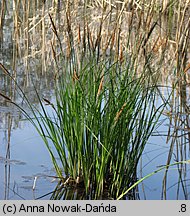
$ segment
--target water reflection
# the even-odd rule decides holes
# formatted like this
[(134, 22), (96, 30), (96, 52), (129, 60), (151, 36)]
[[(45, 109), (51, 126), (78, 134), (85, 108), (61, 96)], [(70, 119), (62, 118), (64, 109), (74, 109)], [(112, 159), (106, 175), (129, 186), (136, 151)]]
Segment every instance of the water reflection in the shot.
[[(169, 127), (167, 139), (168, 144), (170, 144), (170, 150), (168, 155), (167, 164), (170, 164), (172, 160), (177, 161), (184, 161), (189, 159), (190, 142), (189, 125), (190, 121), (188, 108), (190, 104), (189, 103), (189, 88), (186, 79), (184, 79), (180, 82), (179, 82), (177, 90), (174, 93), (171, 99), (170, 105), (171, 105), (168, 115), (169, 119)], [(178, 182), (176, 185), (177, 191), (181, 191), (185, 199), (189, 199), (189, 188), (188, 184), (189, 180), (189, 166), (186, 164), (182, 164), (177, 167), (178, 174), (179, 174), (178, 178)], [(166, 170), (163, 181), (163, 198), (166, 199), (167, 197), (168, 170)], [(176, 199), (179, 199), (179, 193), (176, 194)]]
[[(50, 169), (52, 167), (49, 156), (43, 144), (34, 129), (21, 113), (19, 109), (1, 97), (0, 102), (0, 167), (2, 175), (0, 179), (1, 183), (0, 189), (4, 193), (0, 195), (0, 199), (32, 199), (36, 196), (38, 196), (42, 193), (46, 193), (49, 189), (53, 189), (54, 187), (48, 179), (48, 175), (52, 176), (55, 173)], [(19, 85), (23, 90), (32, 103), (38, 107), (38, 100), (35, 93), (34, 87), (46, 98), (52, 99), (52, 85), (51, 81), (47, 83), (47, 77), (35, 77), (33, 83), (29, 82), (26, 82), (25, 78), (18, 74), (17, 77), (17, 81)], [(23, 100), (13, 82), (1, 73), (0, 80), (0, 91), (12, 98), (19, 104), (21, 104), (24, 108)], [(37, 189), (33, 190), (33, 184), (35, 177), (38, 177), (37, 185)], [(11, 61), (12, 59), (10, 54), (6, 52), (7, 61)], [(28, 175), (28, 182), (24, 176)], [(36, 155), (36, 149), (38, 150), (37, 153)]]
[[(5, 121), (3, 126), (1, 123), (0, 138), (1, 143), (0, 147), (1, 151), (0, 158), (0, 162), (1, 176), (0, 180), (1, 184), (1, 191), (4, 192), (0, 194), (0, 199), (32, 199), (45, 193), (50, 190), (53, 190), (56, 185), (50, 182), (53, 180), (54, 170), (50, 167), (52, 167), (49, 156), (43, 144), (39, 139), (33, 128), (28, 122), (22, 122), (22, 118), (13, 116), (9, 113), (2, 117)], [(36, 187), (34, 188), (34, 180), (37, 176)], [(36, 149), (38, 150), (36, 153)]]
[[(58, 41), (52, 31), (48, 13), (51, 13), (60, 34), (60, 39), (63, 45), (63, 50), (67, 58), (70, 54), (67, 35), (65, 32), (66, 26), (63, 0), (56, 3), (43, 4), (42, 1), (23, 1), (13, 1), (13, 4), (4, 0), (0, 1), (0, 10), (1, 14), (0, 23), (0, 55), (1, 63), (5, 64), (12, 76), (16, 79), (18, 84), (23, 90), (31, 102), (37, 107), (39, 106), (34, 87), (45, 98), (52, 100), (53, 94), (55, 71), (54, 73), (55, 64), (53, 60), (55, 57), (53, 47), (58, 52), (56, 59), (60, 58), (59, 52), (61, 52)], [(162, 165), (168, 165), (173, 162), (187, 160), (189, 159), (190, 142), (190, 121), (189, 116), (190, 110), (189, 65), (188, 67), (190, 56), (184, 47), (188, 46), (187, 40), (189, 33), (187, 29), (183, 28), (185, 37), (181, 43), (181, 47), (177, 47), (176, 39), (178, 34), (175, 30), (176, 26), (168, 33), (168, 27), (170, 24), (165, 17), (157, 26), (158, 36), (154, 34), (153, 45), (149, 43), (148, 51), (153, 50), (155, 55), (151, 62), (151, 67), (162, 72), (153, 76), (160, 85), (168, 85), (177, 89), (170, 97), (167, 109), (161, 119), (162, 124), (157, 130), (148, 143), (143, 156), (138, 175), (142, 177), (156, 169)], [(57, 184), (50, 183), (54, 174), (48, 153), (43, 143), (31, 125), (27, 122), (18, 109), (10, 104), (0, 96), (0, 167), (3, 174), (0, 178), (1, 182), (0, 189), (4, 193), (0, 195), (0, 199), (34, 199), (39, 198), (66, 199), (70, 198), (75, 199), (87, 199), (81, 189), (71, 190), (67, 188), (63, 190), (63, 185), (58, 184), (54, 193), (51, 192)], [(180, 164), (175, 169), (169, 168), (164, 172), (157, 174), (139, 185), (139, 191), (134, 192), (133, 197), (143, 199), (189, 199), (189, 166), (186, 164)], [(98, 30), (100, 18), (96, 19), (98, 12), (90, 8), (88, 13), (91, 24), (91, 31), (86, 31), (89, 28), (88, 23), (82, 22), (80, 16), (83, 9), (81, 1), (76, 5), (71, 3), (70, 7), (74, 7), (75, 16), (71, 17), (74, 24), (73, 31), (77, 33), (73, 37), (78, 53), (84, 52), (87, 46), (91, 46), (95, 45), (95, 36)], [(0, 70), (0, 92), (22, 104), (23, 102), (13, 81)], [(121, 37), (126, 44), (124, 31), (129, 32), (129, 27), (124, 21), (135, 15), (128, 11), (121, 24)], [(114, 28), (113, 20), (117, 11), (113, 15), (105, 14), (109, 17), (110, 25), (105, 21), (104, 28), (109, 30), (109, 34)], [(101, 45), (107, 56), (113, 51), (106, 44), (106, 39)], [(134, 31), (130, 33), (132, 36), (129, 43), (134, 44), (136, 27)], [(139, 58), (139, 62), (135, 63), (137, 68), (141, 68), (141, 63), (144, 59)], [(159, 54), (164, 50), (165, 64), (158, 65), (163, 59), (163, 55)], [(34, 180), (37, 176), (36, 189), (34, 190)], [(178, 59), (175, 62), (171, 61), (176, 54)], [(180, 70), (186, 72), (183, 76), (179, 75)], [(105, 30), (103, 38), (108, 38), (108, 36)], [(167, 98), (166, 92), (171, 89), (162, 90)], [(83, 48), (79, 42), (84, 40)], [(85, 34), (89, 34), (86, 42)], [(170, 40), (165, 39), (170, 34)], [(127, 52), (132, 52), (131, 46)], [(176, 70), (174, 70), (174, 64), (176, 64)], [(176, 87), (177, 78), (179, 81)], [(111, 36), (113, 41), (115, 36)], [(126, 51), (125, 47), (122, 52)], [(136, 20), (134, 24), (138, 24)], [(81, 9), (76, 10), (77, 7)]]

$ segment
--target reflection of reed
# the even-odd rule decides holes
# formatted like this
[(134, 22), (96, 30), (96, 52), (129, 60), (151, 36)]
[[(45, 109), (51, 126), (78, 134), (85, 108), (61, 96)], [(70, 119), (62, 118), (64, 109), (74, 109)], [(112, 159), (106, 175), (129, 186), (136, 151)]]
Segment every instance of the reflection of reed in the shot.
[[(4, 125), (4, 130), (6, 131), (4, 139), (6, 142), (5, 163), (4, 182), (4, 199), (9, 199), (9, 192), (11, 176), (11, 170), (10, 163), (7, 161), (10, 161), (11, 157), (11, 133), (14, 121), (13, 123), (14, 116), (13, 118), (14, 110), (13, 108), (11, 113), (11, 108), (9, 105), (11, 104), (6, 104), (10, 101), (9, 100), (13, 99), (15, 94), (14, 91), (12, 84), (9, 85), (9, 88), (7, 88), (7, 94), (11, 95), (10, 96), (10, 97), (5, 98), (6, 100), (0, 104), (1, 105), (0, 114), (3, 116), (4, 122), (5, 125), (2, 124), (2, 128), (1, 128), (2, 130)], [(9, 81), (11, 83), (9, 79), (6, 79), (8, 85)], [(3, 107), (5, 108), (3, 113)]]
[[(181, 161), (183, 161), (188, 160), (187, 155), (189, 154), (190, 146), (190, 127), (189, 110), (189, 106), (187, 98), (189, 97), (187, 83), (185, 79), (184, 81), (184, 76), (181, 81), (178, 83), (178, 87), (174, 94), (173, 93), (173, 98), (171, 102), (171, 112), (174, 115), (170, 115), (169, 120), (170, 118), (170, 126), (168, 132), (168, 143), (170, 143), (170, 150), (168, 156), (167, 163), (165, 164), (169, 165), (170, 164), (172, 160)], [(179, 165), (178, 166), (178, 174), (179, 172), (177, 187), (176, 195), (176, 199), (180, 198), (179, 197), (179, 192), (181, 187), (185, 199), (188, 199), (188, 193), (187, 189), (188, 189), (187, 184), (189, 176), (188, 177), (187, 166), (186, 164), (181, 164)], [(167, 185), (168, 173), (169, 169), (166, 169), (163, 181), (163, 198), (167, 200)]]
[[(187, 63), (187, 58), (189, 46), (189, 30), (190, 20), (186, 19), (188, 11), (188, 5), (189, 1), (183, 4), (178, 3), (174, 4), (169, 7), (169, 1), (162, 1), (162, 10), (158, 11), (154, 9), (153, 5), (155, 1), (150, 1), (149, 7), (147, 8), (139, 3), (138, 9), (130, 0), (130, 6), (121, 1), (119, 5), (102, 1), (102, 5), (99, 1), (88, 1), (88, 5), (81, 6), (81, 1), (75, 1), (71, 2), (57, 1), (19, 1), (15, 0), (13, 3), (13, 17), (14, 27), (13, 36), (14, 40), (13, 63), (13, 76), (24, 89), (31, 91), (28, 87), (30, 82), (30, 71), (35, 72), (36, 80), (42, 90), (41, 74), (45, 75), (49, 66), (52, 67), (52, 59), (56, 60), (56, 78), (59, 70), (58, 61), (62, 61), (60, 53), (63, 54), (62, 58), (72, 62), (70, 68), (75, 67), (74, 71), (81, 67), (85, 54), (89, 52), (91, 56), (96, 56), (97, 62), (103, 56), (108, 56), (114, 54), (112, 60), (119, 60), (121, 64), (126, 56), (122, 53), (128, 53), (128, 55), (137, 55), (134, 65), (137, 72), (141, 71), (142, 64), (147, 63), (153, 76), (153, 80), (164, 82), (170, 73), (176, 68), (176, 73), (171, 76), (178, 79), (177, 90), (170, 105), (171, 112), (177, 115), (169, 117), (171, 123), (174, 127), (174, 131), (169, 127), (168, 136), (168, 141), (170, 141), (170, 151), (168, 156), (167, 165), (169, 165), (175, 153), (176, 161), (186, 160), (187, 144), (190, 140), (189, 125), (190, 124), (188, 115), (182, 116), (182, 113), (189, 113), (189, 106), (187, 102), (187, 92), (186, 87), (189, 67)], [(187, 194), (185, 182), (187, 170), (186, 165), (182, 164), (178, 166), (179, 175), (178, 190), (181, 184), (184, 193), (184, 197), (187, 198)], [(2, 41), (3, 35), (3, 21), (5, 16), (6, 0), (1, 1), (0, 36), (0, 41)], [(6, 158), (10, 159), (10, 142), (12, 119), (10, 115), (8, 118), (7, 149)], [(166, 200), (168, 170), (166, 170), (163, 182), (163, 196)], [(5, 164), (5, 181), (7, 185), (10, 180), (10, 165)], [(17, 71), (18, 67), (24, 63), (25, 66), (20, 73)], [(11, 87), (9, 96), (13, 96), (14, 86), (6, 84)], [(35, 95), (30, 92), (30, 96), (35, 104)], [(37, 63), (37, 59), (41, 59), (40, 64)], [(5, 190), (5, 197), (9, 196)], [(50, 56), (53, 52), (53, 58)]]
[[(9, 194), (10, 182), (11, 172), (11, 168), (9, 163), (5, 162), (5, 172), (4, 181), (5, 185), (4, 194), (4, 198), (5, 200), (9, 199)], [(11, 134), (12, 122), (12, 118), (10, 114), (8, 114), (8, 122), (7, 135), (7, 139), (6, 154), (5, 158), (8, 160), (10, 160), (11, 156), (10, 146), (11, 142)]]
[[(180, 30), (176, 32), (176, 52), (175, 50), (176, 56), (176, 73), (178, 80), (175, 93), (173, 94), (171, 104), (170, 103), (171, 108), (170, 112), (175, 114), (173, 117), (172, 114), (169, 118), (170, 120), (170, 124), (173, 128), (173, 133), (169, 127), (168, 134), (168, 142), (172, 136), (170, 143), (170, 149), (167, 161), (167, 165), (169, 165), (174, 155), (176, 161), (182, 161), (187, 160), (187, 150), (188, 150), (187, 146), (190, 141), (190, 132), (185, 131), (190, 128), (190, 121), (188, 113), (189, 113), (188, 106), (189, 108), (188, 99), (188, 85), (187, 76), (186, 74), (188, 62), (187, 55), (188, 57), (188, 44), (190, 33), (189, 29), (190, 23), (189, 19), (183, 27), (184, 20), (187, 15), (185, 8), (178, 16), (178, 30)], [(187, 180), (187, 168), (186, 164), (179, 164), (178, 167), (179, 176), (178, 183), (176, 198), (179, 199), (179, 190), (181, 186), (185, 199), (188, 199), (187, 184), (186, 186)], [(167, 169), (164, 176), (163, 183), (163, 198), (165, 199), (167, 198), (166, 194), (167, 190), (167, 181), (168, 169)]]
[(0, 45), (3, 40), (3, 29), (5, 16), (6, 10), (6, 0), (2, 0), (0, 3)]

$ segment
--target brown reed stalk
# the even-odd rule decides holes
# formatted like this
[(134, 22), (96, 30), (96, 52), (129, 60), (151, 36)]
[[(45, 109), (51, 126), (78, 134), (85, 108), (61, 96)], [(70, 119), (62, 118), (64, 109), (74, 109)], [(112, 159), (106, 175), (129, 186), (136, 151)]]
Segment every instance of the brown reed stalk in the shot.
[(0, 96), (1, 96), (5, 99), (10, 102), (12, 102), (12, 101), (9, 97), (5, 95), (0, 92)]
[(167, 38), (160, 38), (160, 37), (159, 35), (155, 42), (153, 46), (152, 51), (155, 53), (157, 53), (161, 47), (165, 48), (167, 44), (168, 41)]
[(83, 50), (83, 54), (85, 54), (86, 50), (86, 31), (85, 22), (86, 22), (84, 18), (83, 34), (82, 43)]
[(94, 42), (93, 44), (92, 34), (89, 27), (88, 22), (86, 26), (87, 28), (87, 35), (88, 41), (88, 45), (90, 49), (90, 51), (91, 49), (93, 53), (95, 51)]
[(81, 34), (80, 23), (78, 26), (78, 44), (81, 44)]
[(184, 70), (184, 73), (187, 73), (190, 68), (190, 64), (189, 62)]
[(51, 15), (49, 14), (51, 13), (48, 14), (49, 16), (52, 27), (52, 29), (54, 33), (55, 34), (57, 39), (59, 43), (59, 45), (61, 52), (62, 56), (64, 56), (64, 53), (62, 47), (62, 43), (60, 38), (56, 27), (53, 20)]
[(102, 16), (99, 27), (99, 31), (97, 32), (97, 36), (95, 44), (95, 49), (98, 47), (100, 47), (101, 37), (103, 22), (103, 13)]
[[(42, 56), (41, 54), (42, 60), (42, 75), (46, 70), (46, 42), (45, 27), (45, 18), (42, 20), (42, 48), (41, 46), (42, 52)], [(46, 6), (45, 1), (42, 7), (42, 17), (45, 17), (45, 6)]]
[(66, 54), (67, 59), (71, 59), (71, 43), (69, 37), (67, 37), (67, 41)]
[(98, 98), (102, 90), (103, 86), (104, 78), (104, 74), (101, 79), (100, 83), (97, 94), (97, 98)]
[(116, 114), (115, 119), (114, 117), (115, 124), (117, 122), (123, 111), (127, 104), (126, 101), (121, 108)]
[(123, 63), (124, 59), (123, 49), (122, 45), (120, 45), (119, 54), (119, 59), (120, 63)]
[(6, 1), (4, 0), (0, 3), (1, 8), (0, 13), (0, 42), (3, 41), (3, 31), (4, 19), (6, 7)]
[(56, 80), (58, 76), (59, 70), (59, 66), (56, 54), (52, 41), (50, 43), (51, 45), (52, 55), (55, 62), (56, 68), (56, 69), (54, 76), (55, 81)]
[(74, 72), (72, 78), (72, 79), (74, 83), (76, 83), (74, 82), (79, 80), (79, 76), (76, 71), (76, 69), (74, 69)]
[(58, 35), (57, 29), (55, 25), (51, 15), (49, 14), (51, 13), (48, 14), (49, 16), (52, 27), (52, 29), (57, 38), (59, 38), (59, 33)]
[(0, 63), (0, 67), (5, 74), (6, 75), (7, 75), (12, 78), (11, 74), (9, 72), (2, 63)]
[(115, 29), (113, 31), (111, 38), (111, 42), (110, 49), (112, 50), (114, 46), (116, 33), (116, 26)]

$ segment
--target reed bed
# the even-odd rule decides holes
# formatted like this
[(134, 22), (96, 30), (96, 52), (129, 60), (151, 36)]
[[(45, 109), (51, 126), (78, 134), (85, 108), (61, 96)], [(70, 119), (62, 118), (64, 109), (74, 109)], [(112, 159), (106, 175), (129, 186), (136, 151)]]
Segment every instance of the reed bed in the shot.
[[(188, 70), (188, 53), (189, 47), (188, 43), (189, 25), (189, 17), (188, 15), (189, 1), (159, 1), (155, 0), (147, 1), (123, 1), (119, 2), (115, 1), (83, 1), (79, 0), (67, 1), (36, 1), (31, 2), (29, 1), (14, 1), (13, 8), (14, 27), (13, 32), (13, 38), (16, 42), (15, 47), (17, 54), (17, 58), (22, 58), (27, 69), (26, 71), (28, 82), (30, 76), (28, 71), (37, 71), (32, 62), (35, 61), (40, 58), (42, 63), (40, 72), (43, 74), (54, 66), (54, 56), (52, 54), (52, 45), (56, 53), (56, 57), (64, 56), (64, 59), (72, 58), (79, 67), (83, 57), (89, 52), (92, 56), (95, 52), (97, 60), (101, 57), (109, 56), (115, 54), (114, 58), (122, 61), (124, 52), (136, 56), (136, 62), (135, 67), (138, 67), (138, 72), (147, 59), (151, 54), (150, 65), (158, 70), (163, 78), (171, 74), (166, 71), (173, 71), (176, 65), (180, 75), (180, 71)], [(56, 30), (59, 35), (59, 40), (51, 30), (52, 24), (49, 15), (51, 15), (52, 20), (55, 24)], [(11, 4), (8, 3), (6, 12), (10, 10)], [(182, 65), (179, 61), (185, 62)]]
[[(155, 0), (147, 1), (78, 1), (27, 1), (14, 1), (14, 46), (15, 51), (13, 73), (10, 73), (1, 63), (1, 70), (13, 80), (18, 91), (21, 95), (25, 104), (32, 111), (32, 116), (19, 104), (11, 97), (1, 94), (4, 99), (18, 106), (35, 127), (44, 141), (50, 154), (55, 170), (61, 182), (57, 189), (71, 187), (84, 189), (84, 198), (99, 199), (106, 193), (109, 198), (118, 198), (125, 196), (129, 188), (133, 188), (134, 183), (138, 182), (137, 167), (146, 144), (156, 126), (163, 109), (169, 109), (172, 113), (174, 109), (172, 99), (174, 95), (170, 94), (169, 98), (165, 99), (160, 87), (164, 80), (172, 81), (172, 94), (177, 88), (182, 96), (184, 92), (184, 85), (189, 79), (189, 30), (190, 20), (188, 14), (190, 1), (159, 1)], [(34, 107), (17, 81), (17, 58), (22, 59), (26, 69), (25, 74), (27, 84), (33, 81), (31, 70), (35, 71), (35, 67), (31, 69), (31, 60), (38, 59), (42, 62), (40, 72), (43, 76), (53, 76), (55, 100), (44, 97), (35, 89), (41, 109)], [(167, 163), (167, 167), (163, 184), (166, 189), (167, 174), (171, 161), (171, 156), (173, 152), (174, 141), (172, 141), (171, 148)], [(156, 97), (162, 97), (163, 103), (159, 107), (156, 103)], [(177, 124), (177, 120), (170, 115), (170, 120)], [(187, 159), (178, 155), (177, 161)], [(54, 198), (62, 197), (59, 193), (54, 194)], [(187, 127), (188, 118), (183, 121)], [(183, 104), (186, 113), (188, 107)], [(179, 166), (187, 166), (179, 162)], [(168, 140), (171, 136), (169, 129)]]
[[(99, 62), (99, 64), (92, 60), (91, 64), (88, 63), (80, 72), (73, 75), (69, 73), (64, 74), (57, 81), (55, 90), (56, 102), (51, 102), (44, 97), (44, 103), (36, 91), (42, 109), (37, 109), (33, 106), (25, 95), (23, 95), (25, 102), (33, 113), (32, 117), (19, 105), (15, 103), (8, 97), (1, 95), (8, 101), (20, 107), (23, 113), (31, 122), (36, 128), (43, 140), (50, 154), (54, 167), (62, 185), (66, 186), (85, 187), (85, 195), (95, 199), (99, 198), (107, 191), (110, 198), (116, 198), (137, 180), (136, 172), (138, 163), (147, 141), (155, 127), (163, 105), (157, 108), (155, 103), (156, 99), (155, 88), (151, 85), (147, 85), (147, 75), (146, 80), (143, 74), (138, 78), (134, 77), (135, 71), (132, 70), (131, 63), (128, 63), (128, 68), (121, 70), (117, 62), (111, 66), (107, 66), (107, 62)], [(46, 105), (50, 105), (52, 112), (46, 110)], [(2, 67), (4, 72), (8, 73), (6, 69)]]

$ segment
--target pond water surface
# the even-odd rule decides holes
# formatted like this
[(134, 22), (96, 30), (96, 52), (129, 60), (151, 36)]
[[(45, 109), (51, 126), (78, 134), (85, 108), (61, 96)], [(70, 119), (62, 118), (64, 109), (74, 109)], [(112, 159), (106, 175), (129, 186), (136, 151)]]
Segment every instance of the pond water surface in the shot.
[[(54, 177), (55, 173), (53, 169), (49, 154), (43, 142), (31, 124), (25, 120), (21, 120), (18, 116), (12, 116), (11, 112), (7, 113), (3, 112), (0, 108), (1, 118), (2, 119), (7, 121), (1, 123), (0, 134), (0, 169), (1, 173), (0, 180), (0, 199), (35, 199), (53, 191), (55, 189), (57, 182)], [(144, 176), (158, 169), (160, 165), (165, 165), (169, 154), (170, 144), (166, 144), (166, 137), (162, 136), (152, 136), (145, 149), (142, 160), (142, 174), (141, 171), (141, 166), (139, 166), (139, 176)], [(164, 171), (154, 175), (139, 185), (139, 195), (141, 199), (161, 199), (162, 197)], [(185, 199), (184, 193), (179, 182), (179, 172), (176, 168), (171, 168), (168, 174), (167, 193), (167, 199)], [(159, 129), (160, 133), (162, 131), (166, 132), (168, 128), (167, 124), (164, 128), (163, 124)], [(183, 182), (187, 185), (187, 191), (189, 187), (188, 185), (189, 167), (187, 169), (187, 182)], [(36, 176), (37, 178), (34, 190), (33, 189), (34, 183)], [(51, 195), (45, 196), (44, 199), (48, 199)], [(11, 120), (13, 125), (9, 125)]]
[[(49, 154), (42, 140), (39, 136), (35, 129), (21, 114), (17, 108), (0, 97), (0, 199), (35, 199), (39, 198), (44, 199), (49, 199), (53, 191), (58, 183), (54, 177), (55, 175)], [(30, 76), (27, 72), (28, 70), (35, 71), (36, 74), (32, 76), (39, 94), (48, 99), (53, 100), (52, 72), (50, 68), (46, 74), (42, 73), (44, 69), (44, 62), (37, 55), (33, 58), (28, 56), (29, 61), (27, 63), (24, 58), (19, 57), (15, 60), (15, 47), (13, 33), (10, 29), (13, 29), (12, 13), (10, 12), (6, 17), (3, 29), (4, 35), (0, 50), (0, 63), (4, 64), (13, 73), (12, 68), (16, 68), (17, 74), (17, 79), (21, 87), (29, 97), (31, 102), (38, 107), (37, 100), (34, 89), (30, 81)], [(138, 170), (138, 178), (142, 177), (156, 170), (161, 166), (166, 165), (170, 151), (171, 153), (171, 162), (176, 162), (177, 158), (183, 160), (189, 159), (189, 141), (186, 136), (182, 137), (185, 132), (179, 123), (179, 140), (175, 135), (175, 124), (173, 127), (170, 121), (170, 115), (162, 115), (160, 121), (163, 122), (157, 129), (153, 135), (149, 140), (144, 151), (141, 163)], [(171, 167), (167, 174), (167, 180), (165, 197), (163, 191), (164, 171), (157, 173), (140, 184), (138, 193), (140, 199), (169, 199), (173, 200), (178, 199), (189, 199), (190, 193), (190, 165), (176, 167)], [(0, 91), (7, 95), (14, 91), (14, 87), (4, 74), (0, 72)], [(171, 137), (167, 142), (169, 128), (173, 131), (175, 140)], [(184, 118), (180, 112), (178, 116), (182, 123), (183, 119), (190, 120), (187, 114)], [(22, 99), (15, 93), (16, 100), (22, 103)], [(30, 49), (37, 49), (39, 44), (34, 42), (37, 46)], [(186, 87), (188, 93), (190, 88)], [(48, 66), (51, 66), (51, 61)], [(160, 100), (158, 97), (158, 104)]]

